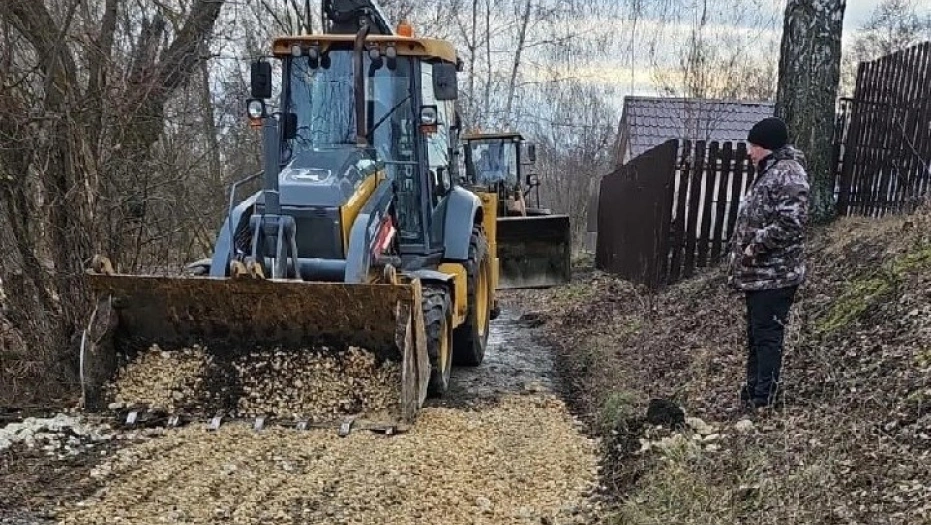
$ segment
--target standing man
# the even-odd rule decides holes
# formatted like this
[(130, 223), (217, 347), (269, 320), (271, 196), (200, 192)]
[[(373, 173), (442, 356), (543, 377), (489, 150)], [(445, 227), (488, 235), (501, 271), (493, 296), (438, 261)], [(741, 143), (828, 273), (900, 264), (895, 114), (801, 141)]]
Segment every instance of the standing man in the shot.
[(757, 168), (757, 177), (741, 205), (731, 242), (731, 247), (728, 283), (746, 295), (748, 352), (746, 384), (741, 388), (741, 401), (756, 409), (773, 403), (779, 385), (785, 331), (789, 311), (794, 301), (796, 292), (806, 278), (805, 251), (805, 230), (808, 220), (808, 203), (809, 185), (804, 165), (804, 155), (788, 143), (788, 131), (784, 122), (777, 118), (767, 118), (757, 123), (748, 133), (749, 155)]

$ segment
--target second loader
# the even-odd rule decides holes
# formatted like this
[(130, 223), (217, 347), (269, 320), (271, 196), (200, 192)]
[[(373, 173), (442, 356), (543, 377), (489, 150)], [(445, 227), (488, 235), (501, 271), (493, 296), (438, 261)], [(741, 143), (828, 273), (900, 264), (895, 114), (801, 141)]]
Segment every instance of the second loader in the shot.
[[(481, 195), (496, 195), (498, 210), (496, 222), (498, 255), (500, 267), (499, 289), (544, 288), (567, 283), (571, 278), (571, 234), (569, 216), (564, 214), (555, 214), (539, 205), (539, 179), (531, 170), (536, 160), (535, 145), (527, 143), (521, 133), (510, 132), (464, 134), (465, 167), (467, 184)], [(527, 197), (532, 190), (536, 190), (536, 206), (529, 206)]]
[[(234, 417), (246, 392), (241, 383), (247, 379), (226, 363), (258, 351), (303, 352), (312, 347), (338, 353), (357, 346), (400, 368), (396, 404), (386, 420), (412, 422), (429, 394), (440, 396), (448, 389), (452, 364), (479, 365), (485, 353), (497, 284), (497, 195), (476, 193), (455, 183), (459, 179), (454, 156), (459, 134), (456, 115), (457, 74), (462, 64), (453, 46), (445, 41), (416, 37), (407, 22), (391, 28), (375, 1), (324, 0), (327, 18), (324, 33), (278, 37), (271, 46), (280, 67), (280, 93), (272, 110), (272, 65), (264, 59), (251, 64), (251, 96), (246, 105), (254, 129), (262, 131), (264, 171), (231, 187), (229, 214), (217, 232), (213, 256), (192, 266), (193, 275), (173, 277), (119, 274), (101, 257), (87, 276), (99, 302), (82, 342), (81, 367), (87, 409), (100, 409), (112, 401), (104, 388), (121, 366), (155, 344), (165, 353), (194, 345), (208, 352), (211, 371), (199, 382), (220, 385), (212, 405), (196, 407), (199, 415)], [(236, 191), (249, 181), (261, 181), (261, 190), (239, 201)], [(283, 386), (292, 394), (301, 394), (314, 385), (297, 382)], [(288, 382), (286, 375), (275, 373), (272, 381)], [(316, 416), (294, 413), (295, 418)]]

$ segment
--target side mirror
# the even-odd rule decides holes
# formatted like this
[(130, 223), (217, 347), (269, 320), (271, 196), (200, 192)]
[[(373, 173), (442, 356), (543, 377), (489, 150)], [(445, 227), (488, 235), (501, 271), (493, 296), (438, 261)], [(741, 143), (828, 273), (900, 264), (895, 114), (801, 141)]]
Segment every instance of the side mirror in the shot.
[(539, 177), (535, 174), (528, 174), (526, 177), (526, 184), (528, 188), (532, 188), (540, 185)]
[(458, 80), (457, 76), (456, 65), (442, 62), (433, 64), (432, 71), (434, 96), (437, 101), (445, 101), (456, 100), (458, 97)]
[(536, 162), (536, 148), (535, 144), (532, 143), (528, 144), (527, 149), (528, 160), (531, 164)]
[(452, 183), (449, 172), (446, 167), (437, 167), (436, 173), (437, 177), (437, 187), (440, 191), (442, 195), (446, 195), (451, 189)]
[(251, 96), (255, 99), (264, 99), (271, 98), (272, 94), (271, 69), (271, 64), (264, 61), (256, 61), (251, 64), (251, 76), (250, 80), (251, 86)]

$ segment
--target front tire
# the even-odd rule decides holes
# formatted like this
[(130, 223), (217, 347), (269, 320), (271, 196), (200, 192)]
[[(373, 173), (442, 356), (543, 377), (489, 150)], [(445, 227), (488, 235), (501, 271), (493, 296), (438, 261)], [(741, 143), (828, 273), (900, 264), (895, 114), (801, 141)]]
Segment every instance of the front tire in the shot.
[(469, 258), (465, 265), (467, 273), (467, 291), (468, 313), (466, 321), (454, 331), (454, 361), (456, 365), (477, 366), (482, 362), (487, 346), (492, 307), (490, 299), (492, 293), (491, 286), (491, 263), (488, 253), (488, 242), (483, 228), (479, 225), (475, 225), (470, 239)]
[(445, 287), (427, 285), (423, 289), (423, 304), (424, 322), (426, 333), (428, 354), (431, 366), (431, 373), (428, 388), (428, 394), (433, 397), (440, 397), (448, 391), (453, 360), (452, 352), (451, 307), (449, 290)]

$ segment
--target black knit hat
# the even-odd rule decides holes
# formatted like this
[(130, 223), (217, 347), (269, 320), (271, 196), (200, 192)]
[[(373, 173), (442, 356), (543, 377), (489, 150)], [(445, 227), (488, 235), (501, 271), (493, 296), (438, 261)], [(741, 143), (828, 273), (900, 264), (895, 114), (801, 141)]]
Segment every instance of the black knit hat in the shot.
[(788, 132), (786, 124), (780, 119), (775, 117), (770, 117), (760, 121), (751, 128), (748, 137), (748, 142), (769, 150), (776, 150), (785, 146), (788, 142)]

